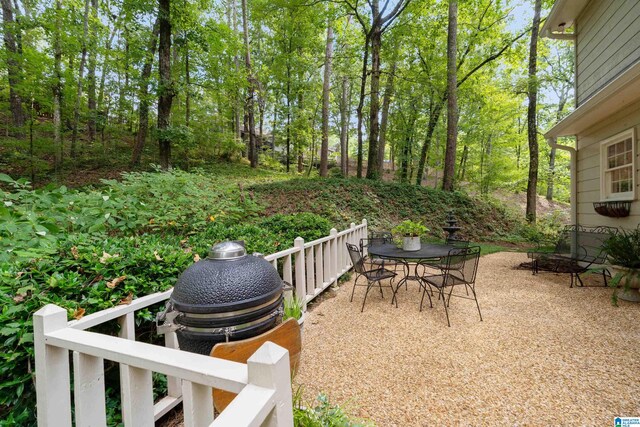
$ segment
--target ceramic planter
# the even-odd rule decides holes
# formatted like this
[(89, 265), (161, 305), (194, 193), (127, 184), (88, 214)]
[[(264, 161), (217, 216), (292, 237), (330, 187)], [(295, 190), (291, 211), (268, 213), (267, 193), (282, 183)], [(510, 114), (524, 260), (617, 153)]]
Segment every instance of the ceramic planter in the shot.
[(403, 250), (408, 251), (416, 251), (421, 249), (420, 237), (411, 237), (405, 236), (403, 239)]
[(623, 275), (615, 291), (618, 298), (625, 301), (636, 302), (640, 302), (640, 269), (633, 269), (615, 265), (611, 265), (609, 268), (614, 278), (618, 274)]

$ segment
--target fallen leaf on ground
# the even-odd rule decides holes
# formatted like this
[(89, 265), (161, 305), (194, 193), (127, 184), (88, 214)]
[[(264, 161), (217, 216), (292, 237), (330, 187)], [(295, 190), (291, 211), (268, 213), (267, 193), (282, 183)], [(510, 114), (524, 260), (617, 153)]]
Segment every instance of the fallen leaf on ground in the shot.
[(75, 260), (76, 258), (76, 261), (79, 257), (79, 253), (78, 250), (76, 246), (74, 246), (71, 248), (71, 252)]
[(201, 258), (200, 257), (198, 254), (195, 254), (193, 258), (194, 260), (194, 262), (196, 262), (200, 261)]
[(123, 275), (109, 282), (108, 282), (106, 286), (111, 289), (115, 288), (118, 284), (125, 280), (127, 276), (125, 275)]
[(160, 261), (163, 260), (162, 256), (161, 258), (157, 251), (154, 251), (154, 255), (156, 260)]
[(119, 305), (130, 305), (133, 299), (133, 294), (130, 292), (127, 297), (123, 298), (118, 304)]
[(91, 285), (97, 282), (98, 281), (103, 279), (103, 276), (101, 275), (96, 276), (89, 284), (90, 285)]
[(77, 320), (81, 319), (84, 315), (85, 313), (85, 309), (81, 308), (77, 308), (79, 309), (76, 309), (73, 315), (73, 318)]
[(13, 299), (14, 302), (19, 303), (24, 301), (24, 295), (18, 294)]
[(184, 253), (188, 254), (192, 252), (192, 248), (188, 247), (183, 249)]
[(112, 255), (108, 253), (103, 251), (103, 254), (101, 258), (99, 259), (100, 263), (106, 263), (108, 259), (119, 257), (119, 254), (116, 254)]

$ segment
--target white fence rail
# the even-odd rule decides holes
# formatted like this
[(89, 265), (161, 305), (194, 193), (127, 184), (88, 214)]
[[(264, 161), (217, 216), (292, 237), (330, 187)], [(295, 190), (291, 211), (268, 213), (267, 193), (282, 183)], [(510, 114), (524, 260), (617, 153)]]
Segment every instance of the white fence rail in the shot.
[[(34, 315), (34, 331), (36, 367), (37, 416), (39, 427), (71, 426), (72, 408), (69, 351), (73, 351), (74, 409), (76, 426), (106, 426), (104, 360), (120, 363), (121, 396), (123, 420), (126, 427), (150, 426), (178, 404), (183, 403), (185, 427), (207, 426), (220, 427), (255, 426), (266, 425), (279, 427), (292, 425), (292, 409), (288, 351), (271, 343), (265, 343), (245, 364), (179, 351), (175, 332), (165, 333), (165, 348), (135, 341), (135, 312), (171, 298), (172, 289), (133, 300), (129, 305), (116, 307), (88, 315), (79, 320), (68, 322), (66, 311), (54, 305), (45, 306)], [(307, 243), (301, 238), (295, 239), (293, 247), (264, 257), (281, 272), (283, 280), (293, 285), (296, 297), (301, 299), (304, 312), (309, 302), (337, 280), (352, 267), (345, 243), (356, 244), (367, 235), (367, 223), (364, 219), (360, 225), (351, 224), (349, 228), (340, 232), (332, 228), (329, 236)], [(239, 394), (214, 422), (211, 391), (212, 386)], [(152, 371), (167, 375), (167, 395), (153, 404)], [(115, 319), (120, 325), (119, 338), (85, 330)]]

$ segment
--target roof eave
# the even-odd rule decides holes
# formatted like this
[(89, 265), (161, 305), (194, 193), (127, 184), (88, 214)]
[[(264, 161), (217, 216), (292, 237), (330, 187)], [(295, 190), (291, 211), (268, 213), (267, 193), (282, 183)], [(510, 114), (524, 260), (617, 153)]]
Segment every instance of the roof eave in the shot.
[(541, 33), (543, 37), (559, 39), (575, 39), (575, 28), (573, 33), (565, 33), (566, 30), (573, 26), (575, 20), (587, 4), (589, 0), (557, 0), (554, 4), (549, 15), (545, 21)]
[(555, 125), (544, 134), (547, 139), (565, 136), (574, 136), (597, 123), (615, 114), (628, 106), (640, 101), (640, 61), (638, 61), (626, 71), (593, 95), (569, 115)]

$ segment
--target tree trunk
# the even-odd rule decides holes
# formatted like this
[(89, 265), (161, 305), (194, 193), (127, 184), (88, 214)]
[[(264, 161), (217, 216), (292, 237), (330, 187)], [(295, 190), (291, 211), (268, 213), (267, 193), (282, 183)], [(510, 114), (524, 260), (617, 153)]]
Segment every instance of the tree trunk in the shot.
[(98, 0), (91, 0), (92, 14), (92, 27), (90, 43), (88, 66), (88, 115), (87, 126), (89, 142), (93, 142), (95, 140), (96, 132), (96, 65), (98, 30)]
[(252, 74), (249, 39), (248, 24), (247, 0), (242, 0), (243, 29), (245, 50), (245, 64), (248, 76), (248, 93), (246, 103), (248, 119), (249, 143), (249, 159), (252, 168), (256, 168), (258, 164), (258, 159), (256, 146), (255, 133), (254, 102), (255, 90), (254, 77)]
[(90, 0), (85, 0), (83, 33), (81, 62), (78, 71), (78, 80), (76, 98), (73, 116), (71, 148), (71, 157), (74, 158), (77, 156), (77, 143), (78, 131), (80, 116), (80, 108), (83, 89), (83, 84), (84, 70), (86, 65), (87, 53), (88, 24)]
[(327, 177), (328, 171), (328, 149), (329, 127), (329, 111), (330, 89), (330, 83), (332, 62), (333, 46), (333, 31), (330, 19), (327, 25), (327, 31), (324, 72), (323, 87), (322, 116), (322, 137), (320, 155), (320, 177)]
[(160, 163), (162, 168), (167, 171), (170, 167), (171, 157), (171, 141), (168, 134), (171, 109), (174, 95), (175, 95), (171, 75), (171, 34), (172, 28), (170, 18), (170, 0), (159, 0), (158, 20), (159, 24), (159, 75), (158, 120), (158, 136)]
[(465, 177), (466, 171), (466, 167), (468, 156), (468, 146), (465, 144), (463, 148), (462, 156), (460, 161), (460, 165), (458, 175), (458, 179), (459, 181), (463, 181)]
[(287, 92), (286, 97), (287, 109), (286, 132), (286, 171), (290, 173), (290, 157), (291, 135), (291, 109), (290, 76), (290, 68), (287, 64)]
[(449, 23), (448, 27), (447, 60), (447, 138), (443, 176), (443, 191), (453, 191), (454, 185), (457, 138), (458, 127), (457, 80), (457, 0), (449, 0)]
[(63, 145), (61, 129), (61, 114), (62, 92), (62, 80), (61, 61), (62, 55), (60, 39), (62, 6), (61, 8), (61, 0), (56, 0), (55, 5), (55, 25), (53, 37), (54, 59), (54, 74), (53, 97), (53, 115), (54, 137), (54, 169), (58, 172), (62, 166), (63, 156)]
[(367, 70), (369, 50), (369, 44), (370, 38), (368, 33), (365, 38), (363, 61), (359, 102), (356, 110), (357, 116), (357, 135), (358, 139), (357, 144), (357, 177), (362, 179), (363, 151), (362, 153), (363, 143), (363, 135), (362, 131), (363, 111), (365, 94), (367, 75)]
[[(371, 69), (370, 100), (369, 135), (368, 160), (367, 167), (367, 179), (379, 179), (378, 148), (379, 126), (379, 112), (380, 108), (379, 97), (380, 69), (380, 57), (382, 30), (377, 28), (373, 30), (371, 40), (371, 54), (372, 64)], [(373, 6), (374, 16), (378, 16), (377, 1), (373, 1)]]
[(137, 165), (140, 163), (141, 155), (146, 139), (148, 131), (149, 113), (150, 100), (149, 97), (149, 86), (153, 62), (157, 46), (159, 31), (159, 20), (157, 19), (153, 26), (152, 32), (149, 43), (149, 48), (147, 52), (141, 75), (139, 91), (139, 97), (140, 101), (139, 110), (139, 127), (132, 156), (132, 164)]
[(379, 139), (378, 152), (379, 176), (382, 177), (384, 173), (384, 162), (385, 154), (386, 136), (391, 98), (393, 94), (394, 83), (394, 79), (397, 68), (397, 63), (394, 61), (388, 76), (387, 85), (383, 99)]
[(9, 95), (10, 107), (13, 119), (14, 135), (20, 138), (24, 137), (25, 114), (22, 103), (22, 99), (19, 94), (17, 88), (21, 81), (21, 70), (19, 58), (21, 54), (17, 40), (20, 31), (14, 18), (12, 5), (10, 0), (0, 0), (3, 14), (3, 32), (5, 48), (7, 52), (7, 73), (9, 85)]
[(341, 172), (344, 177), (348, 177), (348, 148), (349, 112), (349, 79), (345, 74), (342, 78), (340, 109), (340, 122), (341, 126), (340, 137)]
[[(554, 193), (555, 167), (556, 152), (556, 148), (551, 148), (549, 156), (549, 172), (547, 180), (547, 192), (546, 196), (547, 200), (552, 201)], [(558, 102), (558, 107), (556, 113), (556, 121), (560, 121), (565, 104), (567, 100), (566, 92), (562, 92)], [(557, 143), (557, 138), (553, 138), (553, 144)]]
[(527, 188), (527, 195), (526, 216), (528, 221), (532, 223), (536, 223), (537, 188), (539, 155), (537, 137), (537, 119), (536, 114), (538, 85), (536, 80), (537, 66), (537, 46), (540, 20), (541, 4), (541, 0), (536, 0), (531, 35), (528, 77), (528, 96), (529, 102), (527, 115), (528, 127), (528, 138), (530, 158), (529, 165), (529, 178)]
[(432, 107), (428, 124), (426, 136), (422, 148), (417, 170), (416, 179), (416, 185), (421, 185), (423, 176), (424, 174), (427, 156), (438, 121), (444, 105), (446, 95), (434, 105)]
[(190, 56), (189, 49), (188, 40), (185, 40), (185, 102), (185, 123), (186, 127), (190, 126), (191, 107), (190, 92), (190, 85), (191, 81), (190, 74)]

